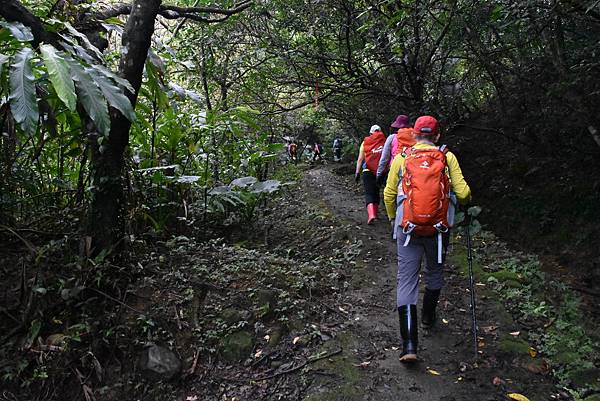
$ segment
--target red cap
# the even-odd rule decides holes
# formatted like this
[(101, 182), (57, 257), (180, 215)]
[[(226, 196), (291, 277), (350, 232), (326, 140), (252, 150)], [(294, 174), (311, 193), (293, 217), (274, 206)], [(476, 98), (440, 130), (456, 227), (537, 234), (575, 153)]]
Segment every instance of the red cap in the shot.
[(416, 135), (435, 135), (439, 133), (439, 129), (438, 122), (434, 117), (430, 116), (420, 116), (415, 122), (413, 130)]

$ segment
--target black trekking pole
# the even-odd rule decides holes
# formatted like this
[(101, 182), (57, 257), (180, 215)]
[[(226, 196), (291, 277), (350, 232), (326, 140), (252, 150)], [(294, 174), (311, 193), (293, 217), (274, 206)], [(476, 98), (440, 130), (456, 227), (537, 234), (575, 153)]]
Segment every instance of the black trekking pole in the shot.
[[(469, 280), (470, 302), (472, 317), (472, 323), (473, 339), (475, 354), (475, 360), (478, 356), (477, 326), (476, 315), (476, 307), (475, 290), (473, 270), (473, 263), (472, 246), (470, 232), (470, 228), (473, 218), (470, 214), (466, 228), (467, 244), (467, 256), (469, 275)], [(467, 212), (468, 215), (468, 209)]]

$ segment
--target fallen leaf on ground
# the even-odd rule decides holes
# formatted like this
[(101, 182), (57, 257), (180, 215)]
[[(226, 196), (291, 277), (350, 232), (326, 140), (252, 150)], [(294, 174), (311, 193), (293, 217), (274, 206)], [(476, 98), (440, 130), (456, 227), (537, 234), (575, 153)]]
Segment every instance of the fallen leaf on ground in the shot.
[(532, 373), (545, 375), (549, 373), (550, 371), (550, 367), (547, 361), (545, 360), (544, 360), (540, 363), (532, 363), (528, 365), (527, 364), (527, 369)]
[(492, 332), (498, 329), (498, 326), (485, 326), (487, 327), (482, 327), (483, 332), (488, 333)]
[(428, 369), (427, 372), (431, 374), (436, 376), (440, 376), (441, 374), (435, 370), (431, 369)]
[(370, 361), (367, 361), (363, 362), (359, 364), (352, 364), (356, 367), (362, 367), (364, 368), (369, 366), (371, 362)]
[(442, 322), (445, 324), (448, 324), (450, 322), (448, 320), (444, 318), (443, 320), (442, 318)]
[(292, 342), (293, 342), (294, 345), (299, 341), (301, 337), (298, 336), (294, 338)]
[(523, 395), (516, 393), (511, 393), (507, 395), (509, 396), (508, 397), (515, 400), (520, 401), (530, 401), (528, 398)]
[(529, 353), (532, 358), (535, 358), (536, 357), (538, 353), (536, 349), (532, 347), (529, 347)]
[(261, 357), (263, 353), (262, 349), (261, 351), (260, 349), (259, 351), (255, 353), (254, 357), (257, 358)]
[(515, 337), (520, 335), (520, 331), (517, 331), (509, 333), (511, 336), (515, 336)]
[(504, 380), (498, 377), (494, 377), (492, 381), (493, 385), (498, 386), (504, 384)]

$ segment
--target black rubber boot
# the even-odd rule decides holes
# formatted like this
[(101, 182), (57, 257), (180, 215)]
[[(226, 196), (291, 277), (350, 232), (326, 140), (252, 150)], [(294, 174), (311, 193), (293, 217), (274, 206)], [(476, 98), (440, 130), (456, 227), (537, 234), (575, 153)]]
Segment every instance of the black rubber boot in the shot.
[(408, 363), (417, 361), (418, 331), (417, 305), (404, 305), (399, 307), (398, 308), (400, 328), (403, 346), (403, 350), (399, 361)]
[(426, 288), (425, 293), (423, 298), (422, 317), (422, 323), (424, 328), (428, 328), (432, 327), (435, 323), (436, 319), (436, 309), (440, 293), (440, 289), (435, 290), (431, 290)]

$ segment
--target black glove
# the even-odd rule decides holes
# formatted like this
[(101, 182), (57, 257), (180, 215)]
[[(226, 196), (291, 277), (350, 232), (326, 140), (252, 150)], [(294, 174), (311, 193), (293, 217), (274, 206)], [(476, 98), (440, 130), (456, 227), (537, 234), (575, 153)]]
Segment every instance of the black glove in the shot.
[(386, 177), (384, 175), (380, 175), (376, 177), (376, 182), (378, 187), (384, 187), (386, 183)]
[(357, 184), (360, 180), (360, 173), (356, 173), (355, 176), (355, 181)]

